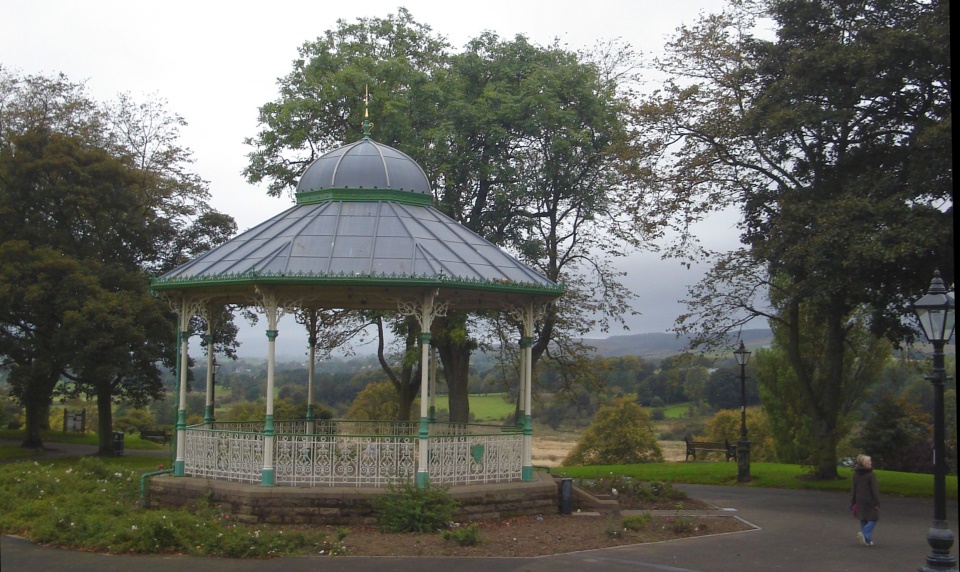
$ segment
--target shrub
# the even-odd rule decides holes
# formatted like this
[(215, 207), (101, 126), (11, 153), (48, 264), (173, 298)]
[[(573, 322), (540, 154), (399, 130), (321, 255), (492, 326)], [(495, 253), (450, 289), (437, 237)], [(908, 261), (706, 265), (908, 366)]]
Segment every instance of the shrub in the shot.
[(442, 531), (442, 538), (454, 541), (461, 546), (475, 546), (480, 544), (479, 527), (477, 523), (473, 523), (464, 527), (458, 527)]
[(683, 509), (683, 503), (677, 503), (674, 517), (672, 525), (672, 529), (675, 533), (680, 534), (688, 532), (693, 529), (693, 524), (690, 518), (679, 514)]
[(633, 531), (641, 531), (646, 529), (652, 518), (651, 512), (645, 512), (639, 515), (635, 515), (624, 517), (621, 522), (623, 528)]
[(386, 532), (433, 532), (447, 527), (458, 505), (447, 493), (448, 488), (427, 486), (422, 489), (410, 482), (397, 485), (392, 485), (387, 495), (374, 502), (374, 510), (378, 517), (380, 528)]
[(663, 456), (649, 416), (634, 400), (627, 398), (619, 398), (611, 405), (602, 407), (595, 415), (591, 424), (584, 432), (577, 444), (564, 461), (563, 465), (600, 465), (663, 462)]
[(208, 502), (198, 502), (195, 512), (184, 510), (145, 510), (137, 505), (140, 472), (108, 465), (100, 458), (84, 457), (72, 465), (61, 464), (17, 463), (0, 466), (0, 532), (22, 534), (34, 542), (72, 548), (80, 547), (97, 552), (124, 553), (170, 553), (239, 558), (260, 558), (337, 549), (316, 532), (283, 530), (268, 526), (255, 527), (236, 524)]
[[(776, 452), (766, 413), (760, 408), (746, 408), (746, 423), (749, 439), (751, 443), (750, 457), (752, 462), (777, 462)], [(727, 440), (733, 445), (740, 439), (740, 410), (725, 409), (717, 412), (708, 423), (707, 434), (704, 439), (710, 441), (722, 441)], [(723, 453), (709, 453), (720, 458)]]

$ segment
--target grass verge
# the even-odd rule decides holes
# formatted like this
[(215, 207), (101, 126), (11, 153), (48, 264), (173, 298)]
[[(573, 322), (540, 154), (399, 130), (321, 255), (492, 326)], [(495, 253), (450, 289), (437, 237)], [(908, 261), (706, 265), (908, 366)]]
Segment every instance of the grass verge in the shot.
[[(597, 478), (613, 476), (626, 476), (645, 481), (661, 481), (675, 483), (715, 485), (727, 485), (804, 490), (843, 491), (848, 492), (851, 485), (852, 470), (844, 468), (838, 469), (841, 479), (836, 481), (817, 481), (808, 479), (809, 471), (801, 466), (772, 463), (751, 463), (752, 482), (744, 484), (737, 483), (737, 464), (732, 462), (666, 462), (643, 464), (603, 466), (563, 467), (552, 470), (553, 474), (576, 478)], [(933, 497), (933, 475), (876, 470), (876, 474), (884, 495), (911, 497)], [(951, 499), (958, 499), (958, 481), (956, 475), (948, 475), (946, 479), (947, 496)]]

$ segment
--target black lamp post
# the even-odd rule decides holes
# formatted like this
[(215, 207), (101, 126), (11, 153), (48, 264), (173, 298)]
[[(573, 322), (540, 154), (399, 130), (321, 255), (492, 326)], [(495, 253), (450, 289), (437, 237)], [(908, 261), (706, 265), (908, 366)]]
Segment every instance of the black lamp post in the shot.
[(739, 365), (741, 370), (740, 379), (741, 422), (740, 435), (737, 445), (738, 475), (738, 482), (750, 482), (752, 479), (750, 472), (750, 442), (747, 437), (745, 409), (746, 400), (745, 383), (746, 379), (745, 368), (750, 358), (751, 352), (747, 351), (741, 339), (739, 348), (733, 352), (736, 360)]
[(933, 384), (934, 396), (934, 517), (926, 537), (931, 550), (921, 571), (957, 570), (957, 560), (951, 553), (954, 537), (946, 518), (945, 475), (946, 471), (944, 417), (944, 383), (946, 379), (943, 348), (953, 335), (955, 326), (955, 304), (953, 296), (948, 293), (938, 270), (932, 280), (927, 294), (912, 304), (912, 309), (915, 313), (926, 337), (933, 346), (933, 373), (925, 378)]
[(213, 422), (215, 419), (215, 398), (216, 376), (219, 371), (221, 366), (217, 361), (214, 355), (212, 363), (211, 390), (210, 388), (210, 403), (209, 422)]

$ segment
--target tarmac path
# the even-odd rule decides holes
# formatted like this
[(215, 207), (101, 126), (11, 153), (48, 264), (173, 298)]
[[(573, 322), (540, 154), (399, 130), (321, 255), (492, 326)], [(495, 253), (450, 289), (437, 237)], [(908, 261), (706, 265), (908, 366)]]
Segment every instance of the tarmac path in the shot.
[[(933, 500), (884, 496), (881, 483), (881, 518), (874, 535), (875, 547), (860, 546), (857, 541), (858, 522), (848, 514), (848, 493), (786, 490), (721, 486), (677, 485), (691, 496), (725, 509), (759, 528), (753, 531), (620, 547), (536, 558), (437, 558), (303, 557), (266, 560), (245, 560), (175, 556), (126, 556), (97, 554), (38, 546), (26, 540), (8, 536), (0, 536), (0, 567), (3, 572), (73, 571), (84, 572), (169, 572), (171, 568), (209, 572), (338, 571), (361, 572), (400, 571), (554, 572), (570, 570), (580, 572), (756, 572), (773, 570), (838, 572), (918, 570), (929, 551), (925, 536), (933, 514)], [(958, 535), (958, 501), (949, 501), (947, 509), (951, 530)], [(77, 450), (54, 444), (65, 455)], [(955, 542), (952, 552), (956, 558), (958, 546)]]

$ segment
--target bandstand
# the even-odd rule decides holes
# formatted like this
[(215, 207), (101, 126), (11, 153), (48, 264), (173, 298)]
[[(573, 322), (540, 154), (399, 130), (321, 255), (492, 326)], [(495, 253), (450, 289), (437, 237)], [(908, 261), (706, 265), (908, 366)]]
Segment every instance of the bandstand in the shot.
[[(176, 505), (200, 490), (260, 498), (291, 499), (328, 498), (313, 505), (329, 509), (329, 493), (340, 499), (382, 494), (385, 486), (402, 481), (450, 486), (461, 499), (490, 496), (490, 491), (501, 491), (512, 513), (522, 513), (523, 498), (554, 498), (555, 485), (532, 470), (531, 351), (538, 314), (563, 293), (563, 288), (432, 207), (432, 193), (425, 171), (406, 154), (370, 139), (368, 123), (362, 139), (321, 156), (306, 169), (297, 187), (296, 205), (151, 282), (152, 291), (168, 300), (179, 314), (180, 356), (188, 356), (189, 322), (197, 315), (206, 321), (211, 340), (216, 317), (227, 307), (253, 307), (265, 318), (268, 364), (264, 418), (233, 423), (216, 421), (212, 405), (213, 354), (207, 351), (207, 410), (203, 424), (186, 426), (187, 359), (181, 358), (176, 448), (173, 475), (154, 478), (150, 488)], [(398, 311), (417, 320), (420, 326), (421, 370), (419, 421), (355, 421), (314, 419), (313, 410), (317, 312), (329, 309)], [(521, 324), (521, 421), (514, 427), (435, 422), (428, 413), (436, 379), (429, 349), (432, 322), (449, 311), (505, 311)], [(296, 420), (273, 419), (274, 372), (279, 319), (293, 312), (306, 327), (309, 358), (307, 417)]]

